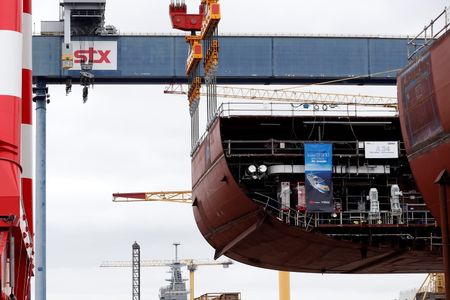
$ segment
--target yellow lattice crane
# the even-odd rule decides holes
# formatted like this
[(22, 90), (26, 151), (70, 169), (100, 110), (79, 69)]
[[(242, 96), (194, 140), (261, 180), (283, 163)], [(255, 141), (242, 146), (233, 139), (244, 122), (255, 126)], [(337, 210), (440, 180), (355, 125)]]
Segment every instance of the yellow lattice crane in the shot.
[[(113, 194), (113, 202), (125, 202), (158, 201), (182, 203), (192, 203), (192, 192), (186, 190), (184, 191), (139, 192), (137, 193), (117, 193)], [(290, 272), (279, 271), (279, 300), (290, 300)], [(192, 263), (194, 264), (185, 263), (190, 273), (190, 300), (194, 300), (194, 272), (197, 266), (206, 264)], [(128, 264), (121, 267), (127, 266), (131, 267), (131, 262), (115, 262), (115, 264)], [(103, 262), (102, 267), (108, 267), (107, 265), (103, 265), (109, 262)], [(145, 260), (140, 265), (145, 268)], [(221, 264), (226, 267), (223, 263), (216, 263)]]

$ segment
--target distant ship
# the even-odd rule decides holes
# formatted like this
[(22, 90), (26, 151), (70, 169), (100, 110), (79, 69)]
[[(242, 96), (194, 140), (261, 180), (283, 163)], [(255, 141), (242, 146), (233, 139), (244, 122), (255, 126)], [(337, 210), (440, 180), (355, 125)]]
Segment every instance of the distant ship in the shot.
[[(415, 39), (411, 41), (410, 46), (412, 47), (411, 62), (398, 76), (398, 94), (401, 125), (405, 143), (405, 147), (414, 177), (428, 207), (436, 218), (440, 220), (439, 188), (434, 182), (442, 170), (450, 171), (450, 33), (448, 24), (441, 29), (432, 24), (440, 24), (445, 19), (447, 23), (450, 11), (447, 9)], [(430, 38), (433, 32), (438, 34)], [(423, 40), (424, 34), (429, 37)]]
[[(340, 106), (321, 111), (311, 106), (283, 103), (272, 104), (254, 103), (228, 103), (222, 105), (208, 130), (192, 152), (192, 186), (193, 212), (200, 232), (216, 252), (215, 258), (225, 255), (237, 261), (259, 267), (286, 271), (328, 273), (414, 273), (441, 272), (443, 267), (440, 250), (440, 230), (417, 189), (409, 166), (401, 133), (399, 117), (394, 113), (375, 112), (353, 107)], [(330, 172), (331, 186), (325, 185), (319, 177), (305, 175), (305, 144), (332, 145)], [(322, 191), (308, 201), (314, 191), (309, 184)], [(310, 204), (323, 205), (322, 210)], [(330, 197), (324, 200), (316, 197)], [(329, 190), (328, 196), (322, 193)]]
[(181, 268), (183, 266), (179, 261), (175, 260), (170, 266), (170, 270), (171, 278), (166, 280), (170, 283), (168, 285), (160, 288), (159, 295), (159, 300), (187, 300), (187, 296), (189, 292), (186, 290), (186, 286), (185, 281), (182, 277), (182, 273)]

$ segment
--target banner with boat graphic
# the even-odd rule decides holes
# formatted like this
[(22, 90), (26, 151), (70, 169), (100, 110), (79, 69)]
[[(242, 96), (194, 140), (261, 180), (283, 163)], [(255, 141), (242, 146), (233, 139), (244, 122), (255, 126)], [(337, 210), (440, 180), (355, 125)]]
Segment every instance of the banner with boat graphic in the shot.
[(334, 206), (333, 207), (332, 176), (332, 144), (319, 143), (315, 144), (304, 144), (305, 154), (305, 180), (306, 194), (307, 212), (333, 212)]

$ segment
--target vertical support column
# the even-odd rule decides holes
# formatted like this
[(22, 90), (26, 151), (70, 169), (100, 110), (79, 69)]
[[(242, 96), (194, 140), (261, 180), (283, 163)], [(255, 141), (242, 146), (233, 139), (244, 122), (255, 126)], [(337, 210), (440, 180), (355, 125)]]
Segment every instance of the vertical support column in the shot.
[(279, 300), (290, 300), (290, 274), (289, 272), (279, 271)]
[(136, 241), (132, 246), (132, 299), (135, 300), (140, 300), (140, 246), (139, 246)]
[(189, 271), (189, 276), (190, 292), (189, 290), (190, 294), (189, 300), (194, 300), (195, 296), (195, 277), (196, 265), (192, 264), (191, 264), (187, 266), (187, 267)]
[(46, 106), (48, 102), (47, 97), (48, 89), (46, 86), (46, 81), (39, 78), (36, 84), (36, 88), (33, 89), (36, 94), (34, 98), (36, 105), (36, 206), (35, 211), (36, 213), (35, 244), (36, 261), (35, 300), (46, 300)]
[(447, 170), (443, 170), (438, 176), (435, 181), (435, 184), (439, 184), (439, 193), (441, 221), (442, 244), (444, 269), (445, 279), (445, 292), (446, 296), (445, 299), (450, 299), (450, 259), (449, 230), (448, 209), (447, 188), (450, 184), (450, 178)]

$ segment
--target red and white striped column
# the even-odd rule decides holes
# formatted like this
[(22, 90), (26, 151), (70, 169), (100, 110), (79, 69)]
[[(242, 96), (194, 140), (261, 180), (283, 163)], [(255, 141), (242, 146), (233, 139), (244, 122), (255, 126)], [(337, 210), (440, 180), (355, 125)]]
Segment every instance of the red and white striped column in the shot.
[[(33, 147), (32, 108), (32, 14), (31, 0), (23, 0), (22, 31), (23, 35), (22, 70), (22, 105), (21, 128), (21, 155), (22, 177), (21, 181), (22, 187), (22, 195), (24, 211), (27, 221), (28, 229), (27, 233), (30, 237), (32, 244), (34, 231), (33, 222), (33, 170)], [(23, 273), (19, 273), (23, 276), (19, 282), (23, 281), (23, 295), (24, 299), (31, 299), (31, 292), (30, 279), (32, 272), (32, 262), (30, 261)]]
[(32, 180), (33, 176), (33, 165), (32, 122), (32, 29), (31, 0), (23, 0), (23, 13), (22, 22), (23, 26), (22, 30), (23, 34), (22, 76), (22, 113), (21, 136), (21, 155), (22, 177), (22, 195), (24, 206), (25, 214), (27, 217), (30, 233), (33, 234), (33, 184)]
[(0, 0), (0, 204), (0, 215), (21, 214), (17, 210), (20, 206), (20, 149), (21, 119), (22, 73), (22, 0)]

